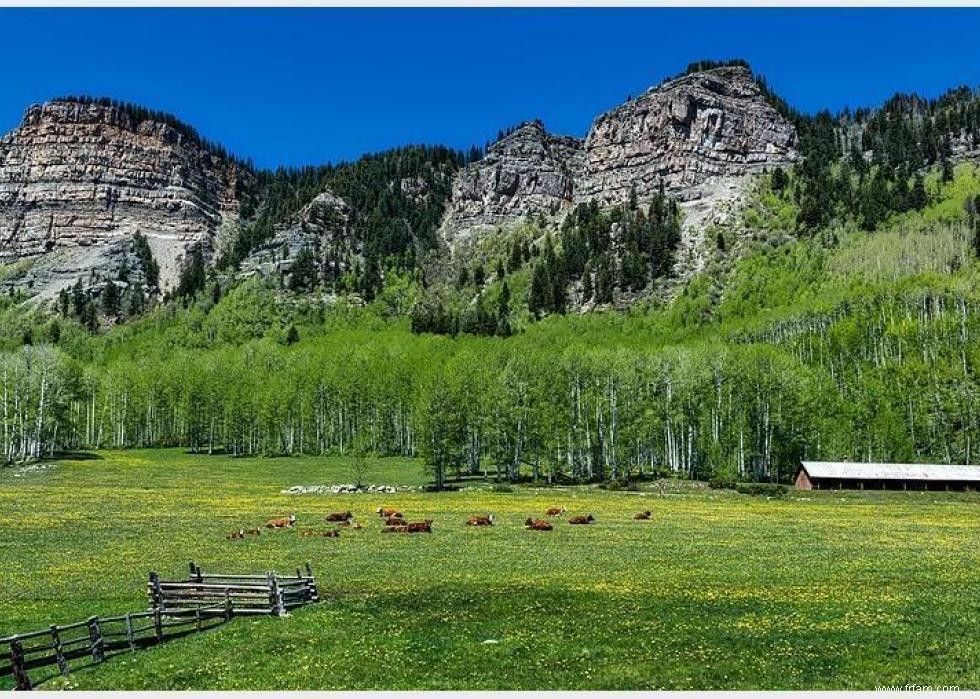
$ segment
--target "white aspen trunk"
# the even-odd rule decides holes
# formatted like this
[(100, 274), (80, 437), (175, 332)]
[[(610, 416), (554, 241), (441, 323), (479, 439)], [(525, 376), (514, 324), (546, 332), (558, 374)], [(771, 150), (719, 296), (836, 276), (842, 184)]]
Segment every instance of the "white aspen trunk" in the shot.
[(41, 379), (38, 406), (36, 426), (36, 433), (32, 453), (33, 458), (39, 458), (42, 452), (43, 426), (44, 414), (46, 406), (47, 370), (42, 360), (41, 365)]

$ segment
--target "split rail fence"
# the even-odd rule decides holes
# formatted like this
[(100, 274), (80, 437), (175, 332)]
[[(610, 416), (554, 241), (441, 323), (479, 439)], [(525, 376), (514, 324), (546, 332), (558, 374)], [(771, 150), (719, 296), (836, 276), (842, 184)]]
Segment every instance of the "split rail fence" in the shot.
[[(0, 657), (0, 677), (12, 676), (17, 689), (31, 690), (35, 683), (29, 675), (32, 670), (56, 666), (58, 675), (67, 676), (71, 670), (102, 663), (108, 656), (137, 650), (175, 638), (209, 629), (231, 620), (236, 615), (265, 615), (284, 616), (289, 610), (320, 600), (315, 579), (309, 564), (292, 576), (283, 576), (271, 571), (262, 575), (229, 575), (204, 572), (192, 562), (188, 578), (184, 580), (161, 580), (156, 572), (150, 572), (147, 592), (150, 603), (150, 610), (105, 617), (94, 616), (82, 621), (0, 638), (0, 647), (8, 646), (7, 658)], [(38, 681), (44, 681), (56, 675), (50, 673)]]

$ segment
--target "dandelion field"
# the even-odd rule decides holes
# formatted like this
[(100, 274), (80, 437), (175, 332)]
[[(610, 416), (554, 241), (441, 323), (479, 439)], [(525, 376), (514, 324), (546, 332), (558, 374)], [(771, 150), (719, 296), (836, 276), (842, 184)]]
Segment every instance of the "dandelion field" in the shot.
[[(290, 485), (351, 482), (351, 464), (342, 458), (238, 459), (157, 450), (108, 452), (34, 471), (0, 469), (0, 635), (145, 607), (145, 578), (151, 568), (167, 578), (183, 575), (189, 560), (219, 572), (289, 571), (309, 560), (325, 602), (296, 611), (286, 619), (237, 619), (219, 629), (128, 655), (41, 686), (93, 689), (605, 689), (872, 688), (909, 683), (980, 688), (980, 496), (954, 493), (794, 493), (774, 501), (679, 483), (661, 492), (612, 492), (588, 488), (491, 490), (486, 486), (460, 492), (295, 496), (278, 492)], [(324, 529), (323, 514), (350, 508), (365, 526), (333, 540), (283, 530), (240, 541), (225, 540), (227, 532), (295, 511), (301, 528)], [(383, 535), (373, 509), (382, 505), (399, 505), (411, 519), (433, 518), (432, 535)], [(561, 503), (573, 514), (592, 512), (599, 522), (588, 528), (559, 523), (552, 533), (524, 531), (523, 519)], [(369, 460), (365, 482), (418, 485), (422, 469), (411, 460)], [(463, 527), (467, 515), (495, 512), (498, 526), (484, 529)], [(652, 522), (633, 521), (634, 512), (652, 510)]]

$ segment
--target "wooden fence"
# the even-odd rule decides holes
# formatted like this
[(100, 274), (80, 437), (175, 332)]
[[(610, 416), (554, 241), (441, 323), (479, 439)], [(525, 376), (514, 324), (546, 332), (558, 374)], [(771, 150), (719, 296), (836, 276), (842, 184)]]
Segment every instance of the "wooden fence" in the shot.
[(285, 576), (272, 571), (262, 575), (229, 575), (203, 572), (200, 567), (190, 562), (190, 575), (186, 580), (162, 581), (156, 573), (150, 572), (148, 594), (152, 609), (182, 612), (203, 607), (221, 606), (232, 609), (234, 614), (271, 614), (283, 616), (291, 609), (319, 600), (315, 578), (308, 563), (303, 570), (297, 568), (295, 576)]
[[(47, 667), (57, 667), (56, 673), (66, 677), (71, 670), (100, 663), (111, 655), (133, 651), (217, 626), (230, 620), (236, 615), (259, 614), (285, 615), (289, 609), (319, 600), (315, 578), (308, 564), (294, 576), (281, 576), (273, 572), (262, 575), (236, 575), (206, 574), (192, 562), (189, 577), (181, 581), (162, 581), (156, 573), (151, 573), (148, 588), (151, 606), (149, 610), (108, 617), (93, 616), (83, 621), (0, 638), (0, 645), (10, 648), (6, 658), (0, 657), (0, 677), (12, 676), (17, 689), (31, 690), (36, 682), (32, 681), (29, 671)], [(38, 681), (44, 681), (56, 675), (50, 672)]]

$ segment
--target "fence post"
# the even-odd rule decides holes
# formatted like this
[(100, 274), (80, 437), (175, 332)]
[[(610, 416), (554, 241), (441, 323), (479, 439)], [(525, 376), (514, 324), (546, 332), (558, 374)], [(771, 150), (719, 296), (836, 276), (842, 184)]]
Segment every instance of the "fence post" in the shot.
[(12, 670), (16, 683), (17, 690), (32, 690), (32, 685), (25, 666), (25, 661), (21, 641), (15, 635), (10, 642), (10, 653)]
[(202, 630), (202, 616), (200, 606), (195, 611), (196, 630), (199, 632)]
[(62, 644), (60, 638), (60, 634), (57, 625), (51, 625), (52, 646), (55, 653), (59, 671), (62, 676), (67, 676), (69, 673), (69, 666), (65, 657)]
[(225, 607), (224, 612), (226, 621), (230, 621), (232, 617), (233, 611), (232, 601), (229, 589), (225, 588)]
[(130, 650), (133, 651), (136, 649), (131, 613), (127, 612), (125, 615), (125, 622), (127, 638)]
[(104, 661), (104, 654), (103, 639), (99, 623), (98, 616), (93, 616), (88, 619), (88, 626), (93, 662), (100, 663)]
[(306, 573), (309, 579), (309, 587), (310, 601), (314, 602), (318, 602), (320, 598), (319, 597), (317, 585), (310, 563), (306, 563), (305, 566)]
[(151, 603), (151, 609), (160, 609), (163, 605), (163, 598), (158, 573), (150, 571), (149, 575), (148, 592)]
[(285, 616), (285, 611), (282, 591), (279, 585), (278, 579), (274, 572), (269, 571), (267, 575), (270, 599), (270, 612), (278, 616)]
[(161, 609), (158, 607), (153, 610), (153, 617), (156, 639), (159, 644), (163, 641), (163, 635), (162, 616)]
[(201, 568), (192, 561), (189, 562), (190, 576), (195, 582), (203, 582), (203, 574)]

